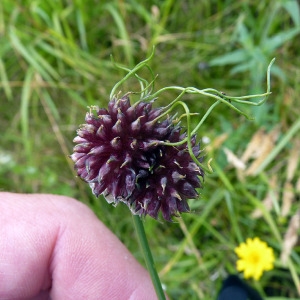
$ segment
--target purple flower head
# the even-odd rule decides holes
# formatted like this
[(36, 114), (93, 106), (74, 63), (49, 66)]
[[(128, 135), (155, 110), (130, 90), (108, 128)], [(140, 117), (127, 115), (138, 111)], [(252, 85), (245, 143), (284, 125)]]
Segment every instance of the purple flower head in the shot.
[[(174, 125), (169, 117), (163, 121), (157, 118), (162, 112), (162, 108), (152, 108), (152, 102), (141, 102), (131, 105), (128, 94), (119, 99), (114, 97), (109, 101), (108, 109), (95, 107), (96, 113), (88, 112), (85, 119), (85, 124), (81, 125), (74, 140), (77, 145), (74, 148), (74, 152), (71, 157), (75, 164), (75, 168), (79, 177), (88, 182), (93, 192), (97, 197), (102, 194), (109, 203), (125, 202), (134, 214), (151, 216), (156, 219), (160, 210), (165, 220), (171, 221), (171, 217), (180, 213), (189, 211), (187, 200), (198, 197), (196, 189), (202, 186), (199, 177), (204, 177), (204, 171), (192, 160), (186, 143), (176, 146), (170, 146), (165, 143), (174, 143), (182, 141), (186, 136), (178, 125)], [(194, 135), (191, 141), (194, 155), (200, 162), (200, 147)]]

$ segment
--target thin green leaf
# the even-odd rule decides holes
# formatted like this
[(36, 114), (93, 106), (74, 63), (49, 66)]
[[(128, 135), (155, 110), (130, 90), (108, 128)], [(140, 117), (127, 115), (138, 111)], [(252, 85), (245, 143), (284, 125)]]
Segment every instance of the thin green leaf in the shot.
[(251, 52), (254, 47), (253, 37), (251, 35), (248, 29), (244, 24), (242, 18), (238, 23), (237, 28), (238, 40), (242, 45), (244, 49)]
[(271, 52), (281, 46), (288, 41), (292, 39), (300, 33), (300, 27), (296, 28), (280, 32), (274, 36), (271, 37), (264, 41), (264, 46), (263, 44), (264, 49), (268, 52)]
[(244, 63), (242, 63), (234, 67), (230, 70), (230, 74), (233, 75), (239, 73), (240, 73), (251, 70), (251, 69), (253, 62), (254, 61), (248, 61)]
[(42, 95), (44, 100), (45, 100), (53, 116), (56, 120), (59, 120), (60, 118), (58, 110), (52, 98), (48, 92), (47, 90), (43, 89), (41, 92)]
[(12, 98), (12, 91), (9, 83), (7, 74), (5, 66), (2, 59), (0, 57), (0, 74), (1, 84), (4, 90), (6, 96), (10, 101)]
[(298, 119), (289, 129), (286, 134), (285, 134), (281, 140), (274, 148), (265, 159), (261, 165), (257, 169), (255, 173), (255, 175), (257, 175), (264, 170), (277, 155), (286, 145), (294, 135), (300, 131), (300, 119)]
[(32, 94), (32, 84), (35, 71), (32, 67), (27, 70), (25, 77), (24, 84), (22, 88), (21, 99), (21, 105), (20, 110), (21, 122), (22, 138), (24, 146), (25, 152), (29, 158), (30, 156), (31, 144), (31, 140), (29, 137), (29, 106), (30, 98)]
[(31, 55), (36, 58), (37, 63), (39, 63), (42, 68), (53, 78), (57, 80), (61, 77), (60, 76), (54, 68), (48, 63), (46, 59), (45, 59), (40, 55), (39, 54), (33, 47), (29, 46), (28, 49)]
[(131, 41), (128, 34), (124, 20), (112, 3), (108, 3), (105, 7), (111, 14), (117, 26), (119, 31), (119, 35), (122, 40), (124, 44), (124, 49), (127, 60), (130, 65), (133, 65), (133, 55), (132, 50)]
[(48, 14), (40, 7), (39, 7), (37, 3), (33, 3), (31, 7), (32, 12), (40, 17), (45, 23), (49, 27), (51, 27), (51, 21)]
[(249, 57), (248, 53), (243, 49), (239, 49), (229, 53), (225, 54), (221, 56), (215, 58), (210, 61), (209, 64), (211, 66), (221, 66), (231, 64), (236, 64), (241, 62), (248, 61)]
[(77, 25), (79, 32), (80, 42), (81, 46), (84, 50), (88, 50), (87, 40), (86, 35), (86, 31), (83, 19), (81, 12), (82, 11), (76, 10), (76, 17)]
[(29, 50), (29, 49), (24, 46), (21, 42), (17, 35), (16, 31), (14, 28), (10, 27), (9, 34), (11, 41), (16, 51), (20, 53), (23, 57), (45, 80), (51, 80), (51, 78), (47, 72), (42, 68), (38, 61), (36, 61), (34, 55), (33, 57)]
[(300, 26), (300, 5), (298, 1), (292, 0), (288, 0), (286, 1), (281, 1), (283, 2), (282, 5), (290, 15), (295, 25), (298, 27)]
[(79, 92), (72, 91), (74, 90), (68, 89), (70, 90), (66, 90), (67, 93), (74, 102), (76, 102), (85, 109), (86, 109), (87, 105), (88, 105), (86, 100), (81, 97), (78, 93)]

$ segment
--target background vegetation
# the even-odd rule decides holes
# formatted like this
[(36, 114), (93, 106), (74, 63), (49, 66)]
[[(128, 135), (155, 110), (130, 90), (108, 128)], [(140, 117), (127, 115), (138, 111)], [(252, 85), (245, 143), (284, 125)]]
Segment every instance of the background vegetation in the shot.
[[(248, 237), (257, 236), (274, 248), (277, 260), (275, 269), (265, 274), (255, 286), (269, 299), (290, 299), (299, 297), (300, 251), (299, 244), (287, 245), (292, 238), (296, 239), (299, 232), (299, 203), (300, 183), (299, 179), (300, 113), (300, 19), (299, 2), (294, 0), (259, 1), (255, 0), (233, 1), (196, 1), (152, 0), (148, 1), (44, 0), (1, 0), (0, 5), (0, 120), (1, 135), (0, 144), (0, 189), (17, 192), (62, 194), (77, 198), (91, 206), (101, 220), (111, 228), (143, 264), (143, 260), (137, 243), (129, 210), (123, 205), (114, 208), (101, 199), (94, 199), (87, 185), (76, 179), (72, 163), (68, 157), (72, 150), (76, 127), (82, 123), (89, 105), (106, 106), (111, 88), (126, 74), (114, 67), (110, 60), (111, 53), (118, 64), (132, 67), (150, 54), (153, 44), (157, 47), (150, 67), (158, 74), (157, 88), (168, 85), (194, 86), (200, 88), (212, 87), (232, 95), (262, 92), (265, 88), (266, 67), (272, 58), (277, 57), (272, 72), (272, 94), (265, 105), (250, 112), (255, 116), (255, 121), (250, 121), (223, 106), (219, 106), (201, 128), (199, 134), (207, 159), (213, 158), (214, 174), (206, 176), (200, 199), (190, 202), (193, 213), (184, 215), (171, 224), (146, 218), (145, 226), (161, 278), (171, 299), (214, 299), (223, 279), (230, 273), (236, 273), (234, 248)], [(210, 99), (188, 96), (184, 98), (193, 112), (204, 113), (212, 103)], [(160, 105), (167, 104), (176, 95), (169, 93), (157, 100)], [(122, 90), (138, 90), (137, 82), (133, 81)], [(285, 265), (280, 258), (283, 251), (292, 255)]]

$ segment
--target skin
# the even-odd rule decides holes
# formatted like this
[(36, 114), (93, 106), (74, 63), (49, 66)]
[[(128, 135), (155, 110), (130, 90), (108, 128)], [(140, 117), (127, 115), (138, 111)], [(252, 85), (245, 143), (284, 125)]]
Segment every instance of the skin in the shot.
[(125, 247), (109, 229), (99, 221), (92, 211), (82, 203), (68, 197), (42, 194), (34, 194), (28, 195), (22, 194), (0, 193), (0, 299), (118, 299), (122, 300), (127, 299), (157, 299), (150, 277), (146, 271), (134, 258)]

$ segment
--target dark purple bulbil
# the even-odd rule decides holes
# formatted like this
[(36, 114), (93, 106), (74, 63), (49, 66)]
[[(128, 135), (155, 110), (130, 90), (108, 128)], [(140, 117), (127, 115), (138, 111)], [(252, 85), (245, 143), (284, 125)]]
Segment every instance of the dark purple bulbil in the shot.
[[(168, 118), (162, 121), (155, 120), (163, 111), (159, 108), (152, 108), (152, 102), (141, 102), (131, 105), (127, 94), (120, 99), (114, 98), (108, 103), (108, 109), (102, 109), (96, 108), (96, 115), (91, 112), (86, 114), (85, 123), (77, 131), (77, 135), (73, 141), (77, 144), (71, 157), (74, 162), (79, 177), (88, 182), (93, 192), (97, 197), (102, 193), (109, 203), (123, 202), (128, 205), (132, 212), (139, 215), (149, 215), (156, 219), (160, 209), (164, 218), (170, 222), (172, 216), (182, 212), (189, 212), (189, 207), (186, 199), (196, 198), (198, 195), (195, 189), (201, 186), (199, 176), (204, 176), (204, 172), (195, 164), (190, 156), (186, 143), (179, 146), (165, 146), (162, 142), (178, 142), (185, 138), (187, 134), (180, 134), (181, 128), (177, 125), (172, 124), (172, 120)], [(192, 139), (193, 153), (199, 160), (200, 148), (194, 135)]]

